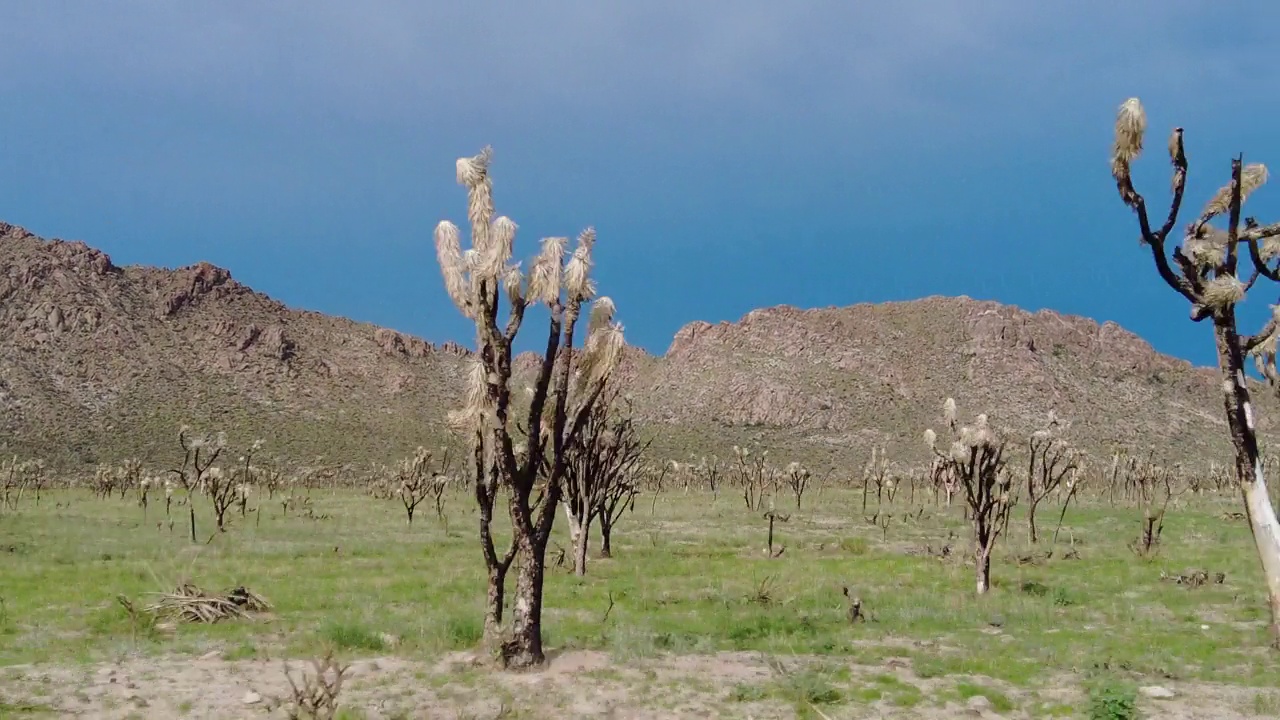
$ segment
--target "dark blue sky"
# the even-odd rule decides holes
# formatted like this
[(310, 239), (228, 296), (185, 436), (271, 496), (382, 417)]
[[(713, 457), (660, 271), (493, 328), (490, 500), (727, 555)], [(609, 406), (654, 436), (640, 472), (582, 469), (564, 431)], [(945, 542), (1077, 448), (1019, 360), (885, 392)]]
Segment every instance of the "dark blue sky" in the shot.
[[(617, 301), (629, 341), (661, 354), (678, 327), (692, 320), (735, 320), (753, 308), (784, 303), (807, 307), (959, 294), (1117, 321), (1168, 353), (1212, 364), (1211, 328), (1188, 322), (1186, 304), (1159, 281), (1107, 171), (1111, 126), (1119, 102), (1138, 94), (1149, 112), (1151, 136), (1136, 176), (1153, 206), (1162, 209), (1169, 184), (1163, 142), (1173, 124), (1187, 127), (1191, 213), (1226, 179), (1231, 153), (1279, 163), (1277, 66), (1268, 60), (1280, 8), (1263, 3), (984, 0), (980, 2), (482, 2), (26, 2), (1, 1), (0, 218), (44, 235), (87, 240), (123, 264), (185, 265), (203, 259), (230, 268), (234, 277), (291, 305), (379, 323), (431, 339), (469, 341), (473, 333), (447, 300), (434, 259), (430, 233), (441, 218), (465, 221), (465, 192), (454, 183), (454, 160), (492, 143), (497, 209), (519, 223), (518, 255), (533, 255), (538, 238), (598, 228), (598, 284)], [(1265, 221), (1280, 216), (1273, 187), (1256, 193), (1247, 210)], [(1277, 289), (1260, 286), (1248, 303), (1248, 319), (1264, 317)]]

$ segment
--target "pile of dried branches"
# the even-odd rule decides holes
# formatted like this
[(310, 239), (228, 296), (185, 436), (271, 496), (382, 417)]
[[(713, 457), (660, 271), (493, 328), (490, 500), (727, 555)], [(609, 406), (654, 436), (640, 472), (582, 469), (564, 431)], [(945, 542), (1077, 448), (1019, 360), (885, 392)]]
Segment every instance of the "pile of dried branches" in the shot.
[(213, 623), (230, 618), (243, 618), (252, 620), (252, 613), (268, 611), (272, 606), (266, 599), (242, 586), (236, 588), (223, 595), (210, 595), (194, 584), (182, 583), (171, 592), (160, 593), (157, 601), (145, 607), (146, 611), (159, 616), (171, 617), (180, 621), (202, 623)]

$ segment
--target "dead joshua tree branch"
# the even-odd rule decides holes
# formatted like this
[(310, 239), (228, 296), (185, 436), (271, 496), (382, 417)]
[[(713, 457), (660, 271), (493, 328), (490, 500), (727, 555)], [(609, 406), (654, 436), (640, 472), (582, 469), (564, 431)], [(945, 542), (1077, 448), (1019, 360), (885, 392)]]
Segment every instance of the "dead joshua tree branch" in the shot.
[[(1280, 309), (1273, 308), (1272, 317), (1256, 335), (1240, 336), (1235, 308), (1260, 278), (1280, 282), (1280, 270), (1273, 263), (1280, 254), (1280, 223), (1263, 226), (1251, 218), (1242, 218), (1242, 207), (1249, 196), (1266, 182), (1268, 171), (1263, 164), (1245, 165), (1241, 156), (1232, 159), (1230, 181), (1213, 196), (1199, 216), (1185, 228), (1182, 245), (1173, 249), (1171, 263), (1165, 245), (1179, 218), (1188, 170), (1183, 128), (1174, 128), (1167, 147), (1173, 170), (1173, 192), (1168, 214), (1162, 225), (1152, 227), (1145, 200), (1132, 183), (1131, 164), (1141, 154), (1148, 120), (1139, 99), (1131, 97), (1120, 106), (1116, 120), (1111, 166), (1121, 199), (1137, 215), (1141, 243), (1149, 248), (1159, 276), (1190, 304), (1192, 321), (1212, 320), (1222, 381), (1224, 411), (1235, 454), (1235, 479), (1242, 495), (1267, 588), (1272, 620), (1270, 627), (1271, 644), (1280, 649), (1280, 525), (1269, 496), (1259, 452), (1254, 414), (1244, 368), (1245, 355), (1253, 355), (1263, 375), (1274, 386), (1280, 387), (1275, 353), (1280, 333)], [(1240, 280), (1239, 254), (1246, 251), (1252, 266), (1246, 281)], [(1210, 221), (1226, 216), (1226, 230), (1210, 226)]]
[(258, 475), (259, 482), (266, 491), (268, 500), (274, 500), (275, 493), (280, 489), (284, 482), (284, 462), (277, 458), (275, 461), (267, 464), (260, 468)]
[(747, 508), (751, 511), (758, 511), (762, 506), (767, 496), (772, 479), (772, 470), (768, 463), (768, 450), (756, 451), (734, 445), (733, 450), (737, 462), (734, 466)]
[(563, 498), (573, 553), (575, 574), (581, 576), (586, 574), (588, 540), (592, 523), (598, 519), (600, 523), (603, 557), (611, 557), (611, 537), (613, 525), (632, 501), (638, 491), (636, 480), (639, 463), (649, 443), (641, 441), (633, 421), (630, 398), (620, 395), (617, 386), (611, 383), (585, 419), (579, 441), (570, 453), (565, 469)]
[(1056, 546), (1057, 539), (1065, 518), (1066, 513), (1072, 501), (1077, 495), (1081, 487), (1084, 474), (1084, 468), (1082, 466), (1074, 470), (1069, 474), (1065, 485), (1067, 492), (1062, 505), (1057, 523), (1051, 541), (1051, 545), (1050, 556), (1053, 552), (1052, 548)]
[[(718, 493), (724, 473), (724, 465), (716, 455), (710, 458), (702, 457), (696, 464), (690, 463), (684, 466), (691, 476), (687, 479), (698, 481), (713, 494), (713, 501), (718, 498)], [(686, 493), (689, 487), (686, 483)]]
[(600, 521), (601, 541), (600, 558), (612, 558), (612, 532), (625, 511), (634, 511), (634, 503), (640, 487), (636, 470), (632, 467), (620, 481), (611, 485), (605, 493), (598, 514)]
[(1078, 468), (1077, 455), (1062, 439), (1053, 436), (1053, 430), (1042, 430), (1032, 434), (1028, 441), (1028, 463), (1026, 486), (1028, 510), (1028, 535), (1031, 543), (1037, 543), (1039, 539), (1035, 520), (1038, 506), (1045, 498), (1059, 489), (1067, 477)]
[(800, 510), (803, 495), (807, 491), (812, 477), (812, 473), (799, 463), (793, 461), (785, 467), (784, 474), (786, 482), (791, 489), (795, 499), (796, 510)]
[(1158, 553), (1163, 526), (1163, 521), (1170, 503), (1175, 497), (1187, 490), (1174, 491), (1174, 473), (1171, 469), (1158, 466), (1149, 460), (1138, 466), (1136, 474), (1143, 513), (1143, 524), (1140, 536), (1128, 545), (1137, 556), (1144, 558), (1154, 557)]
[(974, 425), (957, 428), (954, 401), (949, 398), (944, 406), (945, 418), (955, 439), (944, 452), (938, 449), (937, 434), (931, 429), (925, 432), (926, 443), (939, 459), (948, 464), (952, 473), (960, 480), (973, 528), (973, 535), (977, 594), (985, 594), (990, 586), (990, 560), (995, 543), (1007, 524), (1010, 511), (1016, 502), (1011, 481), (1005, 469), (1005, 443), (990, 429), (985, 415), (977, 416)]
[(140, 481), (137, 491), (137, 497), (138, 505), (143, 509), (144, 520), (146, 519), (149, 502), (149, 493), (153, 486), (157, 484), (157, 481), (148, 475)]
[(945, 507), (950, 507), (953, 495), (957, 487), (957, 479), (951, 471), (953, 466), (938, 457), (934, 457), (928, 468), (928, 473), (936, 502), (939, 492), (945, 495)]
[[(544, 662), (541, 629), (545, 554), (561, 496), (566, 465), (588, 415), (619, 362), (625, 344), (621, 326), (614, 322), (614, 303), (602, 296), (590, 308), (586, 338), (580, 350), (573, 348), (584, 304), (596, 295), (590, 274), (595, 233), (589, 229), (580, 234), (577, 247), (566, 261), (566, 238), (546, 238), (527, 275), (511, 261), (517, 227), (509, 218), (495, 216), (489, 167), (492, 152), (487, 148), (478, 155), (457, 161), (457, 181), (467, 188), (471, 246), (464, 254), (458, 228), (451, 221), (440, 222), (435, 233), (437, 256), (447, 292), (461, 313), (475, 324), (477, 334), (474, 360), (468, 376), (465, 405), (449, 417), (471, 445), (474, 490), (479, 509), (481, 548), (490, 577), (484, 639), (492, 648), (499, 639), (506, 572), (518, 552), (523, 558), (519, 568), (510, 637), (501, 644), (501, 659), (508, 667), (532, 667)], [(545, 351), (531, 388), (525, 429), (526, 445), (517, 451), (516, 423), (512, 413), (512, 348), (530, 305), (544, 305), (549, 313)], [(512, 525), (511, 546), (499, 557), (490, 531), (498, 489), (506, 489), (507, 513)], [(507, 310), (505, 321), (499, 319), (504, 297)]]
[(184, 458), (181, 467), (169, 471), (176, 476), (186, 492), (186, 500), (188, 505), (191, 542), (197, 542), (194, 503), (194, 493), (206, 491), (208, 477), (215, 462), (225, 446), (226, 439), (224, 433), (219, 433), (212, 438), (201, 436), (192, 436), (190, 428), (184, 425), (179, 431), (178, 442), (184, 453)]
[(41, 497), (41, 493), (47, 478), (45, 474), (46, 464), (43, 459), (34, 459), (21, 463), (18, 467), (18, 473), (21, 479), (18, 490), (17, 502), (21, 500), (22, 495), (26, 489), (30, 488), (34, 496), (34, 503), (38, 508)]
[(775, 553), (774, 546), (774, 532), (775, 522), (779, 522), (784, 523), (789, 521), (789, 515), (781, 515), (772, 510), (770, 510), (763, 514), (768, 523), (768, 528), (767, 543), (765, 551), (767, 556), (771, 558), (776, 558), (781, 556), (785, 550), (785, 546), (779, 546)]
[(864, 469), (862, 481), (862, 510), (865, 515), (870, 486), (874, 486), (877, 500), (877, 508), (881, 504), (885, 482), (891, 467), (883, 447), (877, 448), (873, 446), (871, 456)]
[(419, 447), (413, 456), (402, 460), (396, 471), (395, 480), (397, 484), (396, 496), (404, 507), (407, 519), (407, 524), (412, 525), (416, 509), (420, 503), (429, 498), (435, 498), (437, 516), (443, 518), (443, 495), (448, 483), (449, 456), (447, 449), (437, 463), (433, 452), (423, 447)]
[[(239, 459), (239, 467), (229, 473), (217, 466), (209, 467), (201, 476), (202, 489), (211, 501), (215, 516), (216, 527), (219, 532), (226, 532), (226, 512), (235, 505), (243, 505), (247, 500), (245, 485), (252, 480), (252, 461), (254, 453), (262, 447), (262, 440), (254, 441), (249, 451)], [(219, 451), (225, 447), (225, 438), (220, 436), (215, 445)], [(210, 463), (216, 457), (216, 453), (210, 459)]]
[(681, 467), (676, 461), (672, 461), (657, 468), (649, 467), (643, 471), (646, 481), (645, 485), (647, 490), (651, 495), (651, 516), (656, 513), (656, 504), (658, 499), (662, 494), (665, 488), (665, 480), (669, 474), (679, 476)]

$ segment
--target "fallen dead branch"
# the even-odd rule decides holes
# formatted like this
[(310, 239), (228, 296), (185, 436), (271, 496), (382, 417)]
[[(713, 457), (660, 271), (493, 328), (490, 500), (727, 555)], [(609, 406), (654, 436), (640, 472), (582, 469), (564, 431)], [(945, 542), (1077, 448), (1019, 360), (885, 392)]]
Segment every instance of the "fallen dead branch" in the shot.
[(145, 611), (157, 616), (169, 617), (179, 621), (210, 624), (231, 618), (253, 619), (253, 614), (271, 610), (271, 605), (266, 599), (242, 586), (236, 588), (223, 595), (210, 595), (194, 584), (183, 583), (170, 592), (160, 593), (157, 601), (145, 607)]

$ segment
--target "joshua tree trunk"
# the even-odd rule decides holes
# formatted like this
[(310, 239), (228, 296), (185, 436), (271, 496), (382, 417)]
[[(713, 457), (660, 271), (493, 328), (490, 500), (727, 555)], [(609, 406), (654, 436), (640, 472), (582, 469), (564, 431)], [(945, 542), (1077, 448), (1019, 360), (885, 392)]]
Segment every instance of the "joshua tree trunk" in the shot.
[(576, 576), (581, 577), (585, 576), (587, 563), (588, 549), (588, 541), (589, 533), (583, 531), (575, 541), (573, 550), (574, 554), (574, 572)]
[(519, 567), (513, 608), (511, 637), (504, 647), (503, 655), (509, 667), (519, 669), (540, 666), (545, 660), (542, 644), (541, 621), (545, 560), (545, 543), (531, 542), (522, 549), (523, 564)]
[(504, 610), (506, 567), (490, 567), (488, 573), (488, 581), (483, 642), (491, 649), (496, 648), (500, 641)]
[(579, 577), (585, 576), (587, 568), (587, 561), (589, 530), (592, 518), (590, 513), (585, 513), (581, 519), (570, 508), (569, 503), (565, 503), (565, 512), (568, 520), (575, 575)]
[(1253, 409), (1245, 379), (1242, 345), (1236, 327), (1234, 315), (1215, 317), (1215, 331), (1220, 369), (1223, 376), (1224, 405), (1236, 457), (1236, 472), (1266, 584), (1271, 615), (1270, 635), (1273, 647), (1280, 649), (1280, 524), (1270, 500), (1257, 442)]
[(976, 593), (980, 595), (984, 594), (990, 589), (990, 548), (985, 545), (985, 542), (978, 545), (975, 556)]
[(600, 558), (612, 558), (611, 547), (612, 520), (607, 513), (602, 513), (600, 519), (601, 543)]
[(497, 469), (489, 460), (484, 435), (477, 435), (473, 441), (473, 490), (477, 501), (480, 544), (487, 571), (487, 592), (482, 645), (491, 652), (499, 652), (502, 642), (502, 626), (504, 618), (505, 581), (518, 546), (514, 539), (501, 558), (497, 555), (492, 532), (493, 509), (498, 487)]

